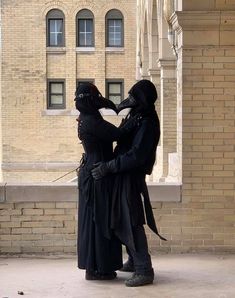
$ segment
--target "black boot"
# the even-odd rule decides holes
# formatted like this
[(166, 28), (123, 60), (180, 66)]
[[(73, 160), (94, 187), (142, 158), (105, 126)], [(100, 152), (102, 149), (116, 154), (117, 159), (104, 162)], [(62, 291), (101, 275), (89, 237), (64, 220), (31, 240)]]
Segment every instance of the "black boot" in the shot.
[(133, 261), (129, 259), (122, 265), (124, 266), (120, 269), (119, 270), (119, 271), (126, 272), (133, 272), (135, 271)]
[(116, 278), (117, 277), (117, 273), (115, 271), (107, 273), (101, 273), (97, 271), (86, 271), (85, 278), (87, 280), (112, 280)]
[(154, 279), (154, 271), (152, 270), (153, 271), (147, 274), (140, 274), (134, 273), (133, 276), (125, 281), (125, 285), (128, 287), (136, 287), (145, 285), (150, 284), (152, 284)]

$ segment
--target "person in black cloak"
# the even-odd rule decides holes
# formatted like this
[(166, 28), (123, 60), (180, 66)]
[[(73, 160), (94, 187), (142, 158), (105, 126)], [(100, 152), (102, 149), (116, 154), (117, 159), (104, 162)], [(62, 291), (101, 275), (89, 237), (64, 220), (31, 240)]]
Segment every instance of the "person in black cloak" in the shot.
[[(109, 173), (116, 173), (113, 192), (111, 219), (111, 226), (115, 233), (122, 243), (126, 245), (128, 254), (128, 260), (121, 270), (124, 271), (134, 272), (133, 276), (125, 281), (126, 285), (132, 287), (145, 285), (153, 282), (154, 278), (154, 271), (152, 267), (151, 258), (148, 252), (148, 246), (146, 236), (143, 225), (145, 224), (145, 216), (148, 226), (163, 240), (167, 240), (159, 235), (155, 222), (145, 179), (146, 174), (151, 175), (155, 160), (156, 150), (160, 136), (160, 128), (159, 119), (154, 104), (157, 98), (157, 92), (153, 83), (147, 80), (141, 80), (130, 89), (128, 98), (123, 101), (118, 107), (118, 111), (127, 108), (132, 108), (122, 124), (134, 117), (139, 113), (142, 117), (140, 125), (117, 143), (115, 150), (116, 157), (110, 161), (106, 162), (99, 162), (92, 170), (93, 177), (98, 181)], [(143, 196), (144, 207), (142, 201)]]
[(86, 270), (85, 278), (88, 280), (110, 280), (116, 277), (116, 270), (122, 267), (122, 251), (121, 244), (110, 228), (110, 215), (112, 186), (112, 177), (106, 177), (97, 181), (94, 180), (91, 174), (91, 170), (94, 164), (98, 161), (106, 162), (114, 157), (112, 143), (127, 133), (137, 125), (139, 120), (136, 118), (122, 126), (122, 128), (118, 128), (103, 119), (99, 111), (102, 108), (108, 108), (113, 109), (116, 113), (116, 107), (113, 102), (103, 97), (95, 85), (88, 83), (84, 83), (77, 87), (75, 94), (75, 104), (76, 108), (81, 113), (78, 119), (78, 136), (82, 143), (85, 153), (83, 156), (80, 167), (78, 180), (79, 190), (78, 232), (78, 242), (77, 246), (78, 254), (78, 267)]

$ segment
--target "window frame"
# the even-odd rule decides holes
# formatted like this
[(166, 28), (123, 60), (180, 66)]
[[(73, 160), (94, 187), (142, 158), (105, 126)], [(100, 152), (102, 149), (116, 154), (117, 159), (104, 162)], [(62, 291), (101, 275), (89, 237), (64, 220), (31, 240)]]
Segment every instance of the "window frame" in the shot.
[[(94, 14), (88, 9), (83, 9), (79, 11), (78, 12), (76, 16), (76, 47), (83, 48), (90, 48), (95, 46), (95, 31), (94, 18)], [(79, 27), (79, 20), (92, 20), (92, 40), (91, 45), (80, 45), (79, 32), (80, 34)]]
[[(124, 47), (124, 19), (123, 15), (121, 11), (117, 9), (113, 9), (109, 11), (108, 11), (105, 17), (105, 39), (106, 47), (113, 48), (120, 48)], [(119, 45), (110, 45), (109, 42), (109, 21), (112, 20), (121, 20), (121, 44)]]
[[(112, 84), (116, 84), (114, 83), (118, 84), (117, 83), (121, 85), (121, 91), (120, 96), (121, 94), (120, 104), (123, 101), (124, 97), (124, 79), (106, 79), (105, 86), (106, 84), (106, 98), (109, 99), (110, 94), (109, 93), (109, 85)], [(120, 103), (115, 103), (113, 104), (117, 105)], [(111, 94), (111, 95), (115, 95), (116, 94)]]
[[(66, 107), (66, 90), (65, 79), (48, 79), (47, 82), (47, 109), (52, 110), (52, 109), (56, 110), (61, 109), (65, 109)], [(54, 83), (62, 83), (62, 89), (63, 103), (61, 104), (51, 104), (51, 95), (54, 95), (51, 92), (51, 85)]]
[[(46, 32), (47, 36), (46, 41), (46, 46), (49, 47), (65, 47), (65, 18), (64, 14), (61, 10), (57, 9), (52, 9), (47, 13), (46, 20)], [(50, 42), (50, 21), (53, 20), (62, 20), (62, 41), (61, 45), (51, 45)]]

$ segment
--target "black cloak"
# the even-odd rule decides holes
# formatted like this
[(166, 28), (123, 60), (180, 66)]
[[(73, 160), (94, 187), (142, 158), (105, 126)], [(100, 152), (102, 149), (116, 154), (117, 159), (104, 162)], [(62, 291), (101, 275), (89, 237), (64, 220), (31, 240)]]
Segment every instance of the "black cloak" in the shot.
[[(142, 117), (141, 124), (127, 136), (120, 139), (114, 151), (116, 157), (112, 162), (116, 165), (112, 165), (113, 171), (116, 175), (113, 194), (113, 202), (111, 220), (111, 225), (122, 242), (130, 249), (135, 250), (135, 246), (132, 233), (132, 227), (145, 224), (145, 217), (149, 227), (162, 239), (167, 240), (159, 235), (155, 222), (145, 179), (146, 174), (151, 174), (155, 161), (156, 151), (160, 136), (160, 125), (158, 116), (155, 110), (154, 102), (157, 100), (157, 92), (155, 87), (149, 80), (142, 80), (135, 84), (129, 92), (129, 97), (120, 104), (118, 108), (120, 110), (129, 107), (133, 108), (127, 118), (134, 117), (138, 112)], [(144, 207), (142, 202), (143, 197)]]
[(115, 108), (114, 104), (101, 96), (97, 88), (91, 84), (85, 84), (76, 90), (76, 108), (80, 111), (79, 122), (79, 137), (82, 142), (85, 152), (79, 173), (79, 199), (78, 222), (78, 267), (92, 271), (96, 270), (102, 273), (106, 273), (114, 271), (122, 267), (122, 253), (121, 244), (110, 228), (110, 220), (111, 198), (113, 183), (112, 177), (105, 177), (97, 181), (94, 180), (91, 174), (91, 170), (95, 163), (102, 161), (104, 162), (114, 158), (113, 151), (112, 142), (118, 139), (120, 135), (120, 129), (111, 124), (103, 119), (98, 110), (103, 107), (111, 107)]

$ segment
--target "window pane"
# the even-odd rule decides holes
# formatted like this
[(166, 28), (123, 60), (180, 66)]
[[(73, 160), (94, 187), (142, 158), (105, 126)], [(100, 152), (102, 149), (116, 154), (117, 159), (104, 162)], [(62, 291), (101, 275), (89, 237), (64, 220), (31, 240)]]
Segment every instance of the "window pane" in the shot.
[(110, 27), (114, 27), (114, 20), (108, 20), (108, 26)]
[(112, 40), (110, 39), (114, 40), (115, 36), (116, 35), (112, 32), (109, 32), (109, 39)]
[(115, 25), (116, 29), (116, 31), (121, 31), (122, 20), (114, 20)]
[(111, 46), (121, 46), (122, 44), (122, 20), (111, 19), (109, 20), (108, 21), (108, 45)]
[(51, 95), (51, 105), (59, 105), (57, 104), (62, 105), (63, 103), (63, 95)]
[(61, 46), (63, 43), (63, 37), (62, 33), (58, 33), (57, 36), (57, 44), (55, 45)]
[(115, 45), (117, 46), (121, 46), (121, 39), (115, 39)]
[(63, 28), (63, 21), (61, 20), (56, 20), (56, 26), (57, 32), (61, 32), (62, 34)]
[(52, 46), (62, 46), (63, 44), (63, 20), (57, 19), (53, 19), (49, 20), (49, 45)]
[(109, 93), (116, 93), (120, 94), (121, 92), (121, 84), (119, 83), (110, 83), (109, 86)]
[(55, 21), (57, 20), (49, 20), (49, 30), (50, 34), (51, 32), (55, 32)]
[(116, 104), (119, 104), (121, 101), (121, 96), (119, 95), (111, 95), (110, 94), (109, 99)]
[(86, 20), (86, 31), (88, 32), (92, 32), (92, 29), (93, 25), (92, 27), (93, 20)]
[(56, 45), (56, 34), (52, 33), (50, 35), (50, 45), (53, 45), (51, 46)]
[(85, 33), (79, 33), (79, 46), (85, 46)]
[(79, 20), (79, 46), (92, 46), (93, 42), (93, 20), (81, 19), (83, 20)]
[(79, 32), (85, 32), (85, 20), (79, 20)]
[(87, 33), (86, 40), (86, 46), (92, 46), (92, 33)]
[(51, 83), (51, 93), (53, 94), (57, 93), (62, 94), (63, 92), (63, 84), (61, 83)]

